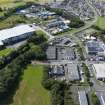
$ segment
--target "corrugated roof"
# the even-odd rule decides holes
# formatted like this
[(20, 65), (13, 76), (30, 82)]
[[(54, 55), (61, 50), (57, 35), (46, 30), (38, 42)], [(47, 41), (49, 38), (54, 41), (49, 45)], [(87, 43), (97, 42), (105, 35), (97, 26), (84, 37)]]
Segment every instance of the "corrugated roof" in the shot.
[(20, 25), (19, 25), (15, 27), (9, 29), (5, 29), (0, 31), (0, 45), (4, 44), (3, 43), (2, 41), (6, 39), (18, 36), (22, 35), (26, 33), (33, 32), (35, 31), (35, 26), (31, 25), (24, 24)]
[(68, 72), (68, 79), (71, 80), (79, 80), (80, 78), (78, 69), (76, 64), (70, 63), (67, 64)]
[(87, 97), (86, 96), (86, 92), (84, 91), (80, 91), (78, 93), (79, 95), (79, 99), (80, 105), (88, 105)]
[(101, 64), (93, 64), (94, 70), (95, 68), (96, 77), (99, 78), (105, 78), (105, 63)]

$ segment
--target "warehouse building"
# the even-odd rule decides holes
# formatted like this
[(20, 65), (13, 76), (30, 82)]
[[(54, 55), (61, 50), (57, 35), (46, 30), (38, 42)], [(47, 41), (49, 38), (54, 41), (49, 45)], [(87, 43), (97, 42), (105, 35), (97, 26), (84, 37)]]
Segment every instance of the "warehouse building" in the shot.
[(72, 48), (68, 47), (62, 48), (64, 47), (58, 47), (57, 50), (57, 59), (60, 60), (74, 60), (76, 58), (74, 50)]
[(105, 63), (101, 64), (93, 64), (93, 68), (95, 75), (98, 80), (105, 80)]
[(51, 65), (51, 69), (49, 73), (50, 75), (55, 76), (64, 76), (65, 72), (64, 69), (64, 65)]
[(36, 27), (37, 26), (33, 25), (21, 24), (23, 25), (19, 25), (15, 27), (9, 29), (5, 29), (0, 31), (0, 45), (11, 45), (15, 43), (26, 39), (33, 35), (34, 31), (35, 33)]
[(71, 81), (80, 80), (80, 75), (79, 70), (77, 64), (75, 64), (71, 62), (72, 63), (67, 63), (67, 67), (65, 67), (65, 76), (67, 81)]
[(98, 53), (99, 43), (96, 41), (91, 40), (87, 42), (86, 45), (86, 50), (88, 54), (96, 55)]
[(105, 91), (98, 91), (97, 94), (97, 96), (100, 102), (100, 105), (105, 105)]
[(91, 40), (87, 42), (86, 45), (86, 50), (88, 54), (93, 55), (105, 56), (105, 44), (101, 41), (100, 41)]
[(80, 91), (78, 92), (80, 105), (88, 105), (88, 103), (87, 96), (85, 91)]
[(105, 94), (103, 95), (101, 95), (102, 105), (105, 105)]
[(48, 61), (49, 60), (56, 60), (57, 56), (56, 58), (57, 54), (56, 47), (54, 46), (48, 46), (46, 53)]
[(48, 61), (49, 60), (74, 60), (76, 57), (76, 55), (74, 51), (71, 47), (67, 47), (57, 46), (49, 46), (47, 49), (46, 53)]

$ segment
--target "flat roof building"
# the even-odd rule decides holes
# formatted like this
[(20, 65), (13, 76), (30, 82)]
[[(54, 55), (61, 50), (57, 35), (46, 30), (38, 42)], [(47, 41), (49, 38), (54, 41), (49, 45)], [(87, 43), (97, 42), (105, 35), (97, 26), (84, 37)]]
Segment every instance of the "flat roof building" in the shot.
[(47, 49), (46, 53), (47, 55), (47, 59), (50, 60), (74, 60), (76, 57), (74, 50), (70, 47), (54, 46), (49, 46)]
[(96, 78), (100, 80), (105, 80), (105, 63), (101, 64), (93, 64), (93, 67)]
[(100, 56), (105, 56), (105, 44), (101, 41), (100, 41), (91, 40), (87, 42), (86, 45), (86, 50), (88, 54), (95, 55), (100, 55), (98, 56), (102, 55)]
[(105, 105), (105, 94), (103, 95), (101, 95), (101, 97), (102, 105)]
[(95, 54), (96, 55), (98, 53), (99, 43), (96, 41), (91, 40), (87, 42), (86, 45), (86, 50), (88, 54)]
[(80, 91), (78, 92), (80, 105), (88, 105), (88, 100), (87, 99), (86, 92), (84, 91)]
[(65, 65), (52, 65), (51, 68), (50, 73), (49, 71), (50, 75), (54, 75), (53, 76), (55, 75), (57, 76), (61, 76), (65, 75), (64, 66)]
[(60, 60), (74, 60), (76, 58), (74, 50), (70, 47), (58, 47), (57, 50), (57, 59)]
[(67, 81), (69, 81), (80, 80), (80, 76), (79, 71), (77, 65), (78, 64), (75, 64), (71, 62), (72, 63), (67, 63), (67, 67), (65, 69), (65, 73), (66, 77), (65, 75)]
[(4, 29), (0, 31), (0, 45), (7, 44), (11, 44), (12, 42), (16, 42), (20, 40), (25, 39), (32, 35), (33, 33), (34, 32), (35, 32), (36, 27), (33, 25), (21, 24), (23, 25), (19, 25), (15, 27), (7, 29)]
[(100, 102), (100, 105), (105, 105), (105, 91), (97, 91), (96, 93), (98, 98)]
[(48, 61), (49, 60), (56, 60), (56, 47), (54, 46), (48, 46), (46, 53)]

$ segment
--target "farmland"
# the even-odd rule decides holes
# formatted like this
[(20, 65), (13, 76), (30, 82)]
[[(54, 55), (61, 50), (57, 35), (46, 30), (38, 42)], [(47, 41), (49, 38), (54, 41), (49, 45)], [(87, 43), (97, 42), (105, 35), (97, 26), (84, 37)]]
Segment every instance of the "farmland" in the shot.
[(19, 88), (16, 93), (14, 97), (13, 102), (11, 105), (50, 105), (50, 93), (42, 87), (41, 83), (43, 74), (43, 66), (37, 65), (29, 65), (26, 70), (25, 70), (23, 75), (22, 78), (23, 78), (20, 84)]

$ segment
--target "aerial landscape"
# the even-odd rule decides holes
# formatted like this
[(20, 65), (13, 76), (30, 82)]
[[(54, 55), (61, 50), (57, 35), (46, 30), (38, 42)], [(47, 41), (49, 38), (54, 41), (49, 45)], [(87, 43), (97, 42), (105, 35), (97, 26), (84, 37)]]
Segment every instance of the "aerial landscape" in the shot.
[(0, 0), (0, 105), (105, 105), (105, 0)]

